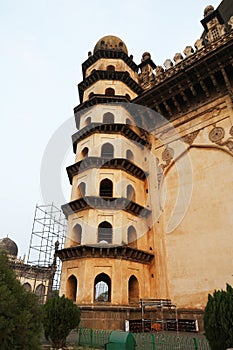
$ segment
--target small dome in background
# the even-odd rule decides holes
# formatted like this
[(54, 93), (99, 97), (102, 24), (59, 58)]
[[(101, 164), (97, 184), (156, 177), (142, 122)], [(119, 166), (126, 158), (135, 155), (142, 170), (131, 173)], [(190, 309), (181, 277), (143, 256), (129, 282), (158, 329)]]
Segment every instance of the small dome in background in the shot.
[(94, 54), (99, 50), (107, 50), (118, 51), (122, 51), (128, 55), (128, 51), (126, 46), (124, 42), (119, 38), (118, 37), (109, 35), (102, 38), (98, 41), (94, 48)]
[(4, 250), (8, 253), (7, 254), (17, 257), (18, 253), (18, 248), (15, 242), (9, 238), (7, 236), (6, 238), (0, 239), (0, 250)]
[(214, 11), (214, 7), (212, 5), (208, 5), (204, 10), (204, 17), (208, 16), (208, 15)]

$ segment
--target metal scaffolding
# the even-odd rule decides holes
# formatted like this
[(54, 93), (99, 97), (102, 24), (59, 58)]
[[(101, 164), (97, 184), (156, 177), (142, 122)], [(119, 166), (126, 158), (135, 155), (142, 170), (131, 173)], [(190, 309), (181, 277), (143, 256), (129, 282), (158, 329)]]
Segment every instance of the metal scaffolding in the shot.
[[(172, 304), (170, 299), (140, 299), (142, 318), (142, 323), (143, 331), (144, 333), (145, 323), (149, 321), (148, 320), (144, 320), (145, 311), (146, 307), (147, 307), (152, 310), (156, 311), (160, 310), (160, 317), (154, 319), (150, 321), (154, 321), (151, 323), (151, 330), (159, 330), (163, 331), (167, 329), (166, 328), (168, 322), (173, 324), (173, 330), (174, 330), (178, 333), (179, 330), (178, 325), (178, 321), (177, 308), (175, 304)], [(169, 320), (165, 319), (164, 318), (164, 311), (166, 311), (174, 313), (174, 318)]]
[(47, 205), (36, 205), (32, 230), (28, 254), (27, 261), (25, 265), (24, 272), (26, 279), (32, 280), (33, 286), (32, 290), (39, 296), (41, 303), (45, 302), (52, 293), (58, 293), (60, 285), (60, 278), (62, 265), (60, 259), (56, 257), (55, 250), (64, 248), (66, 228), (66, 219), (61, 210), (53, 204)]

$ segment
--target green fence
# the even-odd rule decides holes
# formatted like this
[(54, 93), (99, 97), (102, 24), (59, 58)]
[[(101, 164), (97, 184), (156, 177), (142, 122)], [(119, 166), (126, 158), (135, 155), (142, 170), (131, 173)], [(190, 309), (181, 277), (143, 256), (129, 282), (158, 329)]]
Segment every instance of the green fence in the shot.
[[(173, 335), (158, 333), (133, 333), (137, 345), (136, 350), (196, 350), (211, 350), (206, 339), (188, 335)], [(112, 331), (102, 330), (97, 330), (80, 328), (78, 335), (78, 345), (94, 347), (99, 348), (104, 348), (104, 346), (108, 341), (109, 335)]]

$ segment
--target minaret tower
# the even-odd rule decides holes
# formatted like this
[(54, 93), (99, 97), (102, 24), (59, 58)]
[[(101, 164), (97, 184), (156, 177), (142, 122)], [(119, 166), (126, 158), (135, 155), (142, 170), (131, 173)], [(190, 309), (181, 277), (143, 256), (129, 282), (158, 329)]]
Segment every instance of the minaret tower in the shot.
[(81, 103), (74, 109), (77, 131), (73, 136), (73, 147), (76, 155), (75, 163), (67, 168), (72, 190), (70, 202), (62, 206), (63, 211), (68, 219), (68, 227), (65, 248), (57, 252), (63, 263), (62, 271), (61, 292), (78, 304), (82, 310), (82, 325), (97, 328), (122, 328), (125, 319), (129, 318), (131, 311), (138, 312), (139, 298), (148, 298), (155, 297), (155, 283), (153, 278), (154, 250), (153, 238), (151, 234), (151, 204), (148, 179), (150, 144), (149, 135), (136, 122), (130, 107), (130, 101), (143, 91), (138, 82), (138, 67), (133, 61), (133, 57), (128, 55), (127, 47), (122, 40), (114, 36), (105, 36), (97, 42), (93, 54), (89, 51), (88, 58), (83, 64), (83, 80), (78, 86)]

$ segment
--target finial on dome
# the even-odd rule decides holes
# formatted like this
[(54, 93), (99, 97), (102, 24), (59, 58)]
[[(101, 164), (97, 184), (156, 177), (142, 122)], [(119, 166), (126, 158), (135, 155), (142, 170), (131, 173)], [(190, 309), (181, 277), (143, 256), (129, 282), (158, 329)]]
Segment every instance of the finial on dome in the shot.
[(208, 5), (204, 10), (204, 17), (208, 16), (208, 15), (214, 11), (214, 7), (212, 5)]
[(151, 57), (151, 56), (149, 52), (144, 52), (142, 56), (141, 62), (145, 61), (152, 58)]

